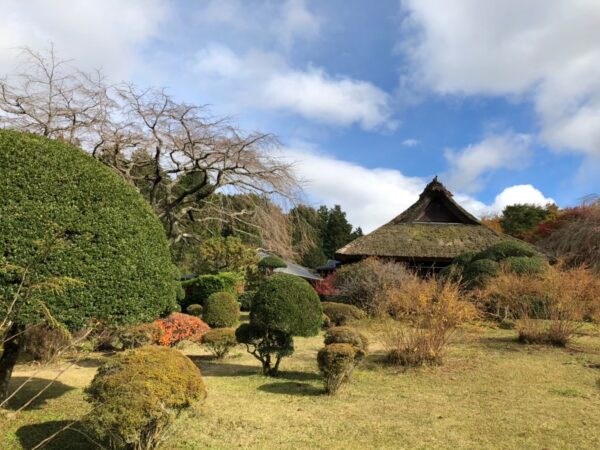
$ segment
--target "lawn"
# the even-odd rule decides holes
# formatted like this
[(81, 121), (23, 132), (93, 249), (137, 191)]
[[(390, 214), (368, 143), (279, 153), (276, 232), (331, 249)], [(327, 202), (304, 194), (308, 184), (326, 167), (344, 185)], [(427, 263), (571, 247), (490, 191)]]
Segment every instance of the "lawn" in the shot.
[[(355, 371), (350, 382), (343, 386), (336, 397), (325, 397), (316, 368), (316, 353), (322, 345), (322, 336), (296, 340), (296, 353), (282, 363), (283, 372), (279, 378), (271, 379), (260, 376), (258, 363), (240, 347), (222, 363), (212, 360), (202, 348), (192, 345), (184, 350), (202, 369), (209, 393), (207, 400), (200, 408), (179, 418), (164, 444), (165, 449), (220, 448), (284, 449), (313, 448), (341, 449), (390, 448), (475, 448), (530, 448), (535, 449), (600, 448), (600, 335), (591, 327), (566, 349), (521, 345), (514, 340), (514, 332), (483, 325), (470, 325), (455, 335), (443, 366), (402, 371), (383, 364), (383, 350), (377, 338), (381, 322), (365, 322), (359, 326), (373, 341), (371, 354), (364, 365)], [(94, 354), (69, 368), (41, 398), (20, 414), (9, 413), (1, 421), (0, 449), (31, 448), (44, 438), (85, 413), (87, 408), (82, 389), (88, 384), (105, 355)], [(93, 444), (76, 431), (66, 431), (45, 448), (95, 448)], [(13, 411), (35, 390), (69, 363), (65, 362), (37, 373), (29, 389), (10, 403)], [(21, 364), (14, 373), (16, 383), (32, 374), (36, 367)]]

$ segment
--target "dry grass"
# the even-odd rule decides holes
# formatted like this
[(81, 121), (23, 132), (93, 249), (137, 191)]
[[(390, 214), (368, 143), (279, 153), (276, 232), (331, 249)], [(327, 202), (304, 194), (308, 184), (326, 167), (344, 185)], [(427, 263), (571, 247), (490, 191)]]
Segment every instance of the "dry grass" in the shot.
[[(366, 321), (356, 325), (373, 341), (372, 352), (363, 365), (355, 370), (351, 381), (334, 398), (324, 395), (315, 356), (322, 345), (322, 336), (296, 340), (296, 353), (284, 362), (280, 379), (268, 379), (260, 375), (260, 366), (240, 348), (222, 362), (216, 362), (199, 347), (191, 346), (186, 350), (203, 371), (209, 395), (200, 413), (181, 417), (164, 445), (164, 449), (235, 448), (270, 449), (326, 448), (331, 449), (412, 448), (431, 449), (600, 448), (600, 390), (596, 384), (600, 374), (600, 334), (588, 324), (567, 349), (519, 345), (514, 338), (514, 332), (473, 324), (459, 329), (450, 343), (444, 366), (408, 370), (402, 373), (382, 363), (385, 348), (375, 339), (388, 326), (384, 321)], [(93, 377), (97, 360), (91, 359), (67, 371), (59, 384), (33, 407), (0, 424), (0, 447), (4, 450), (29, 448), (67, 421), (78, 418), (90, 408), (83, 398), (82, 389)], [(71, 430), (49, 449), (93, 448), (83, 436)], [(39, 384), (55, 375), (57, 367), (39, 372), (34, 383)], [(34, 366), (18, 366), (15, 376), (21, 379), (32, 372)]]

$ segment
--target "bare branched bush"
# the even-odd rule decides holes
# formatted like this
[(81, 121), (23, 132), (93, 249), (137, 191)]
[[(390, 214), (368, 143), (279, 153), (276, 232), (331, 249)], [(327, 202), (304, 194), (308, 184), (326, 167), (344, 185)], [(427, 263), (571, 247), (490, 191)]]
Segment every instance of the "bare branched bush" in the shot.
[(387, 299), (389, 291), (398, 288), (414, 277), (402, 264), (380, 260), (376, 258), (369, 258), (359, 262), (344, 266), (337, 271), (333, 283), (339, 294), (345, 301), (365, 311), (371, 315), (385, 315), (387, 311)]
[(547, 343), (560, 346), (566, 345), (580, 327), (583, 320), (592, 320), (596, 322), (600, 321), (600, 281), (594, 273), (585, 267), (580, 267), (568, 270), (559, 266), (550, 268), (544, 275), (520, 275), (513, 273), (502, 273), (488, 284), (482, 294), (488, 303), (488, 308), (501, 312), (504, 319), (517, 319), (517, 329), (519, 333), (519, 340), (526, 343)]
[(388, 353), (388, 359), (391, 363), (412, 366), (417, 366), (427, 364), (441, 364), (444, 353), (451, 336), (459, 325), (478, 316), (474, 305), (469, 301), (464, 299), (464, 294), (460, 291), (460, 283), (449, 281), (439, 281), (434, 278), (422, 279), (415, 276), (406, 281), (400, 289), (393, 289), (388, 292), (387, 308), (395, 319), (403, 320), (404, 324), (390, 322), (390, 328), (384, 333), (383, 340)]
[(205, 221), (238, 221), (270, 236), (277, 236), (277, 220), (265, 221), (259, 211), (266, 203), (256, 199), (243, 210), (226, 210), (223, 204), (208, 201), (215, 192), (253, 194), (255, 199), (266, 197), (280, 201), (293, 200), (299, 188), (291, 163), (279, 155), (279, 141), (269, 133), (242, 131), (229, 118), (214, 117), (206, 107), (179, 102), (164, 89), (108, 84), (101, 73), (85, 73), (72, 68), (68, 61), (59, 59), (52, 47), (48, 52), (40, 53), (25, 48), (22, 53), (20, 72), (14, 77), (0, 79), (0, 127), (22, 130), (65, 141), (81, 147), (112, 168), (137, 188), (149, 202), (165, 225), (169, 237), (172, 242), (198, 239), (194, 224)]

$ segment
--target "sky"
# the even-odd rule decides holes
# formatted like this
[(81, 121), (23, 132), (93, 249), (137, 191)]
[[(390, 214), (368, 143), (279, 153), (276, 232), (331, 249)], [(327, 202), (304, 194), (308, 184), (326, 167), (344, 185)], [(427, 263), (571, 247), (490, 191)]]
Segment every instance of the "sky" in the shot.
[(165, 86), (179, 100), (209, 106), (214, 114), (229, 116), (244, 129), (275, 133), (281, 141), (283, 156), (292, 160), (304, 184), (304, 200), (312, 206), (341, 204), (352, 224), (368, 232), (388, 221), (415, 202), (426, 183), (436, 174), (466, 208), (479, 216), (499, 212), (508, 204), (554, 202), (563, 207), (575, 205), (588, 195), (600, 192), (600, 0), (326, 0), (201, 0), (193, 1), (141, 0), (0, 0), (0, 74), (12, 73), (20, 46), (42, 51), (52, 43), (59, 55), (83, 70), (100, 69), (114, 82), (126, 81), (145, 86)]

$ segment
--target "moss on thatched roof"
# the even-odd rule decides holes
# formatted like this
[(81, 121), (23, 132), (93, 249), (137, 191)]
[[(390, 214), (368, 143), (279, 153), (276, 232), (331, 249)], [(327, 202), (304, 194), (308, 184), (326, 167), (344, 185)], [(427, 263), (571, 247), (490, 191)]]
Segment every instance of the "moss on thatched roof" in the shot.
[(356, 259), (369, 256), (391, 257), (399, 259), (414, 260), (449, 260), (465, 252), (478, 252), (500, 241), (513, 239), (486, 227), (454, 201), (450, 192), (436, 178), (424, 190), (418, 201), (401, 214), (388, 223), (370, 233), (351, 242), (337, 251), (336, 255), (343, 260)]

